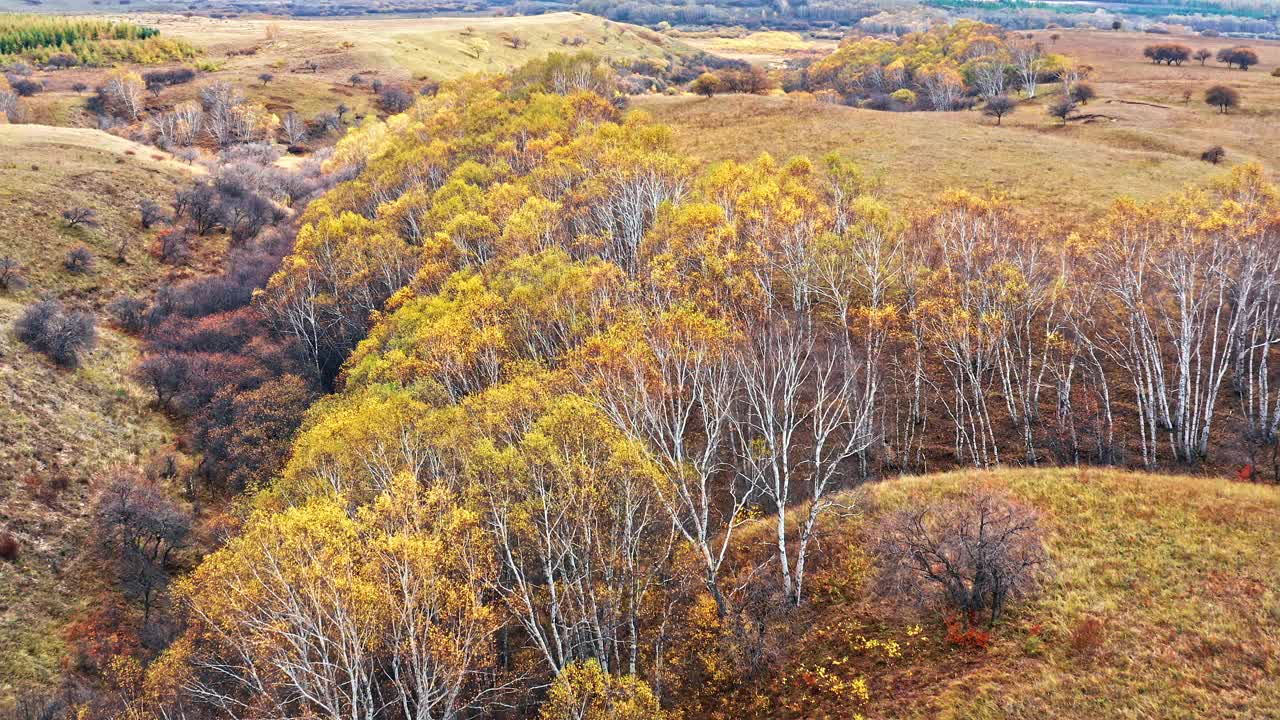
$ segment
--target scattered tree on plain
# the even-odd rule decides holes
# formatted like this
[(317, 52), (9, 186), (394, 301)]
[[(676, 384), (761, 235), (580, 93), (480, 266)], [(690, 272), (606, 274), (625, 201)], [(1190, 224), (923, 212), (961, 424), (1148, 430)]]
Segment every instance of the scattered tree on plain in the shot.
[(690, 87), (691, 91), (708, 99), (714, 96), (720, 90), (720, 81), (718, 77), (711, 73), (704, 73), (693, 81)]
[(1072, 85), (1070, 89), (1069, 96), (1072, 100), (1081, 105), (1086, 105), (1088, 102), (1096, 97), (1096, 92), (1090, 83), (1078, 82)]
[(1218, 61), (1227, 64), (1228, 68), (1237, 66), (1242, 70), (1247, 71), (1250, 66), (1258, 64), (1259, 58), (1255, 50), (1249, 47), (1237, 46), (1238, 47), (1224, 48), (1219, 50), (1216, 57)]
[(86, 246), (80, 245), (68, 252), (64, 259), (63, 265), (66, 270), (74, 274), (87, 274), (93, 269), (94, 261), (94, 256), (91, 250)]
[(1207, 90), (1205, 94), (1205, 102), (1210, 105), (1218, 108), (1220, 112), (1225, 114), (1229, 109), (1238, 107), (1240, 103), (1240, 93), (1230, 86), (1216, 85)]
[(1051, 116), (1059, 119), (1064, 126), (1065, 126), (1072, 113), (1074, 113), (1077, 106), (1076, 101), (1073, 97), (1067, 96), (1056, 100), (1046, 108), (1046, 112)]
[(96, 227), (100, 224), (94, 209), (81, 206), (77, 206), (63, 211), (62, 216), (64, 222), (67, 228), (85, 227), (87, 228)]
[(1172, 43), (1162, 43), (1145, 47), (1142, 54), (1156, 64), (1180, 65), (1192, 57), (1192, 49), (1184, 45)]
[(1221, 146), (1214, 146), (1203, 152), (1201, 156), (1201, 160), (1216, 165), (1221, 163), (1226, 158), (1226, 150)]

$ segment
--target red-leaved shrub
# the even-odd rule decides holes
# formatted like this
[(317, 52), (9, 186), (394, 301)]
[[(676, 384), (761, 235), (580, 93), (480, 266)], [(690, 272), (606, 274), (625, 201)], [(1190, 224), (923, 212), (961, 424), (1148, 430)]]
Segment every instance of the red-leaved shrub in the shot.
[(11, 534), (5, 533), (0, 533), (0, 559), (12, 562), (16, 560), (19, 552), (19, 546), (17, 540)]

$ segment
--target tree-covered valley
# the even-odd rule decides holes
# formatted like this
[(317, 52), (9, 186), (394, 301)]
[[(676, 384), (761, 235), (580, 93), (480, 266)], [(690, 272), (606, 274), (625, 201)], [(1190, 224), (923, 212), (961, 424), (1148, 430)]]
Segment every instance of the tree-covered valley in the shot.
[(1024, 33), (966, 19), (902, 33), (854, 31), (836, 45), (777, 50), (772, 37), (658, 31), (588, 16), (387, 21), (346, 31), (326, 21), (168, 19), (155, 25), (52, 20), (16, 15), (0, 98), (0, 436), (0, 718), (636, 719), (805, 718), (1265, 718), (1280, 711), (1280, 189), (1269, 131), (1280, 111), (1275, 43), (1087, 29)]

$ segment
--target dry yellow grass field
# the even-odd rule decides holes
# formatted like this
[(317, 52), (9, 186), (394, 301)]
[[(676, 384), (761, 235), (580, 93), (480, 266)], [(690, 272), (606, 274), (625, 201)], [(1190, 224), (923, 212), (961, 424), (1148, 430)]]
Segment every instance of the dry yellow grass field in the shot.
[[(198, 86), (225, 79), (278, 115), (294, 110), (309, 119), (344, 104), (356, 119), (376, 111), (377, 95), (370, 88), (376, 79), (388, 85), (406, 83), (414, 90), (428, 80), (441, 81), (476, 72), (503, 73), (554, 52), (592, 52), (604, 59), (619, 60), (693, 53), (695, 48), (677, 39), (643, 28), (578, 13), (564, 12), (525, 17), (402, 17), (306, 19), (259, 16), (226, 18), (164, 14), (134, 14), (111, 17), (159, 28), (163, 36), (187, 41), (203, 52), (197, 64), (205, 69), (195, 83), (167, 88), (149, 103), (160, 108), (194, 97)], [(87, 127), (93, 120), (82, 110), (87, 96), (72, 91), (76, 81), (93, 87), (101, 82), (104, 69), (80, 69), (39, 74), (46, 91), (25, 101), (36, 123)], [(268, 84), (258, 81), (263, 72), (274, 76)], [(362, 77), (359, 86), (349, 82), (353, 74)]]
[(777, 65), (792, 57), (816, 54), (820, 55), (833, 51), (838, 45), (838, 41), (827, 39), (817, 39), (792, 31), (765, 31), (734, 33), (719, 33), (714, 30), (700, 33), (670, 32), (671, 35), (690, 45), (706, 52), (755, 64)]
[(960, 188), (1004, 194), (1027, 211), (1054, 218), (1073, 217), (1098, 211), (1122, 193), (1146, 199), (1161, 196), (1189, 181), (1203, 181), (1222, 171), (1196, 159), (1200, 150), (1180, 152), (1099, 142), (1092, 127), (1055, 127), (1039, 110), (1025, 109), (998, 128), (975, 112), (943, 113), (887, 113), (819, 103), (807, 98), (734, 95), (705, 99), (688, 96), (637, 98), (633, 106), (674, 127), (677, 147), (702, 162), (728, 158), (745, 162), (766, 152), (780, 158), (803, 154), (816, 161), (831, 151), (852, 159), (883, 178), (888, 196), (912, 204), (923, 204), (942, 190)]
[[(0, 126), (0, 224), (0, 254), (16, 257), (23, 266), (30, 286), (22, 297), (68, 296), (99, 306), (109, 301), (118, 291), (148, 289), (165, 271), (147, 250), (148, 235), (138, 230), (138, 202), (148, 198), (166, 205), (177, 185), (199, 169), (187, 166), (163, 151), (97, 130), (28, 124)], [(61, 266), (67, 252), (80, 245), (88, 246), (95, 256), (96, 271), (82, 275), (69, 274)], [(95, 209), (101, 226), (96, 228), (66, 228), (60, 213), (74, 207)], [(115, 262), (118, 245), (123, 238), (129, 241), (125, 264)]]
[[(1064, 128), (1045, 114), (1045, 106), (1062, 89), (1057, 85), (1043, 86), (1037, 99), (1025, 102), (998, 127), (978, 111), (943, 113), (887, 113), (819, 103), (806, 96), (639, 97), (632, 105), (675, 127), (678, 146), (695, 158), (748, 160), (765, 152), (781, 157), (803, 154), (815, 159), (834, 151), (882, 174), (891, 197), (924, 203), (939, 191), (954, 187), (1001, 192), (1032, 213), (1057, 220), (1076, 218), (1098, 212), (1120, 195), (1147, 199), (1165, 195), (1188, 183), (1202, 182), (1224, 171), (1199, 160), (1202, 151), (1219, 143), (1228, 151), (1226, 165), (1257, 160), (1273, 171), (1280, 166), (1280, 79), (1269, 74), (1280, 62), (1280, 43), (1253, 42), (1263, 62), (1248, 73), (1216, 64), (1176, 67), (1154, 66), (1141, 57), (1143, 44), (1173, 40), (1213, 50), (1232, 43), (1228, 41), (1092, 31), (1062, 31), (1056, 43), (1043, 36), (1045, 44), (1094, 68), (1089, 80), (1100, 95), (1079, 112), (1104, 116), (1089, 122), (1074, 121)], [(1203, 91), (1218, 82), (1238, 88), (1244, 100), (1241, 108), (1224, 115), (1203, 102)], [(1189, 102), (1182, 101), (1186, 89), (1192, 92)]]
[[(1236, 42), (1194, 37), (1174, 37), (1092, 31), (1057, 31), (1061, 36), (1055, 43), (1043, 32), (1041, 39), (1054, 52), (1071, 55), (1094, 68), (1089, 79), (1099, 95), (1079, 112), (1106, 116), (1087, 123), (1075, 121), (1064, 128), (1043, 109), (1061, 89), (1058, 85), (1042, 86), (1038, 99), (1026, 102), (1000, 126), (976, 111), (953, 113), (886, 113), (817, 103), (807, 96), (636, 97), (631, 105), (676, 128), (677, 145), (696, 158), (748, 160), (766, 151), (775, 156), (807, 155), (812, 159), (837, 151), (882, 174), (891, 197), (920, 202), (951, 186), (1001, 192), (1032, 213), (1055, 219), (1073, 219), (1098, 212), (1121, 194), (1149, 200), (1189, 183), (1206, 181), (1223, 170), (1198, 159), (1213, 144), (1226, 147), (1226, 165), (1257, 160), (1273, 171), (1280, 166), (1280, 79), (1269, 74), (1280, 62), (1280, 43), (1254, 42), (1262, 63), (1245, 73), (1216, 64), (1157, 67), (1142, 58), (1142, 47), (1153, 42), (1176, 41), (1213, 50)], [(1203, 103), (1204, 90), (1218, 82), (1238, 88), (1243, 97), (1243, 107), (1225, 115)]]

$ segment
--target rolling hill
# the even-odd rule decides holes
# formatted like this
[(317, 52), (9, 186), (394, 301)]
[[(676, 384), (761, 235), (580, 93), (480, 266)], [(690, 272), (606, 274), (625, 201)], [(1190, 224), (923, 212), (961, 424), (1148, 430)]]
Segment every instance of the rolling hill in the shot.
[[(851, 706), (869, 718), (1262, 718), (1280, 714), (1280, 592), (1280, 489), (1211, 479), (1082, 468), (955, 472), (882, 481), (852, 501), (856, 516), (830, 522), (822, 542), (832, 553), (814, 582), (814, 599), (794, 626), (808, 628), (783, 649), (781, 663), (789, 671), (758, 686), (740, 687), (733, 704), (747, 717), (847, 718), (850, 707), (839, 705), (834, 681), (806, 682), (810, 675), (851, 683), (864, 678), (869, 698)], [(870, 533), (880, 517), (910, 500), (944, 498), (973, 487), (992, 488), (1040, 511), (1051, 570), (1038, 598), (1017, 606), (996, 627), (987, 650), (964, 649), (946, 641), (940, 618), (906, 616), (868, 590), (871, 584)], [(746, 543), (767, 541), (768, 527), (757, 527)], [(899, 643), (895, 654), (868, 640)], [(761, 696), (772, 699), (764, 707), (752, 703)]]

